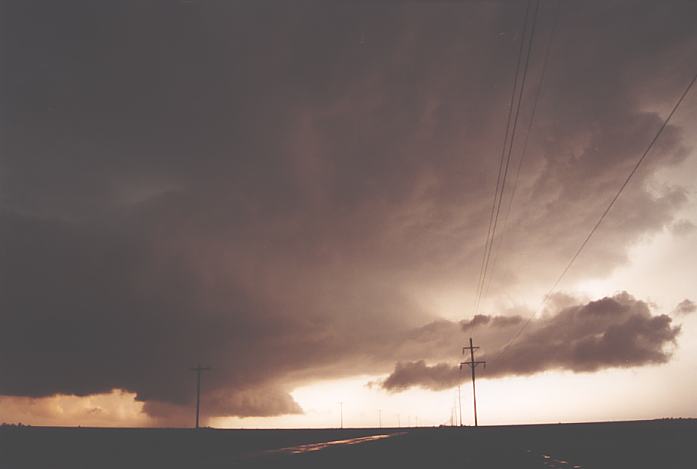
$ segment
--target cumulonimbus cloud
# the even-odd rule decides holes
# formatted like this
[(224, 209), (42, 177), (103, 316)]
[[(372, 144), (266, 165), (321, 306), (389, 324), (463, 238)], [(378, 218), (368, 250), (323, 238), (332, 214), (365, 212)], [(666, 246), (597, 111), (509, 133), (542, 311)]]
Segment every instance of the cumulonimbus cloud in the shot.
[[(70, 8), (61, 2), (4, 4), (0, 134), (0, 396), (98, 395), (123, 388), (152, 416), (178, 415), (187, 423), (196, 388), (189, 368), (199, 362), (214, 368), (203, 380), (210, 415), (275, 415), (300, 411), (290, 394), (295, 385), (344, 375), (388, 372), (397, 361), (444, 361), (471, 331), (494, 340), (519, 328), (521, 319), (494, 315), (460, 323), (443, 319), (432, 297), (454, 290), (472, 300), (488, 223), (504, 121), (518, 49), (523, 6), (516, 2), (447, 2), (432, 8), (405, 2), (277, 3), (259, 2), (107, 2), (99, 8)], [(555, 40), (527, 156), (521, 168), (502, 252), (491, 277), (491, 291), (517, 292), (551, 283), (661, 124), (664, 107), (694, 71), (685, 51), (695, 50), (694, 1), (678, 5), (650, 1), (637, 6), (579, 1)], [(625, 363), (622, 351), (633, 351), (628, 363), (651, 363), (666, 359), (656, 344), (675, 332), (668, 320), (638, 313), (625, 323), (570, 312), (568, 318), (597, 327), (594, 334), (574, 336), (572, 351), (543, 326), (563, 332), (561, 321), (535, 320), (510, 352), (492, 360), (487, 370), (494, 375), (559, 367), (589, 369)], [(684, 188), (674, 185), (647, 188), (653, 173), (684, 161), (688, 143), (678, 126), (670, 125), (569, 277), (603, 274), (625, 261), (628, 245), (672, 224), (687, 200)], [(529, 83), (538, 83), (542, 55), (533, 49)], [(542, 16), (540, 39), (550, 32), (550, 16)]]
[[(680, 331), (680, 326), (673, 326), (670, 317), (664, 314), (652, 315), (648, 303), (636, 299), (624, 292), (611, 297), (606, 297), (596, 301), (568, 306), (549, 316), (530, 320), (524, 332), (514, 341), (497, 352), (482, 354), (481, 360), (487, 361), (487, 369), (479, 374), (483, 378), (491, 378), (513, 375), (527, 375), (549, 370), (568, 370), (576, 372), (589, 372), (609, 368), (622, 368), (665, 363), (670, 357), (669, 345), (673, 344)], [(397, 362), (393, 372), (381, 383), (384, 389), (397, 391), (416, 386), (434, 390), (450, 388), (467, 377), (456, 364), (440, 363), (430, 366), (421, 360), (412, 362)], [(501, 338), (513, 337), (520, 331), (518, 318), (508, 324), (517, 326), (502, 329), (496, 325), (496, 321), (481, 319), (489, 316), (477, 316), (476, 332), (485, 337), (497, 336)]]

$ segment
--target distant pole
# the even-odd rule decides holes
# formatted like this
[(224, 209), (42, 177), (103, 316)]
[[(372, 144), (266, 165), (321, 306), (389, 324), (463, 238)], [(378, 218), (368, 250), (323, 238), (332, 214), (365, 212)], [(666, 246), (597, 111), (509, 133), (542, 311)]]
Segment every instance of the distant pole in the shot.
[(201, 371), (208, 371), (212, 369), (209, 367), (202, 367), (200, 364), (196, 367), (191, 369), (191, 371), (196, 371), (197, 375), (196, 400), (196, 413), (195, 428), (198, 429), (199, 427), (200, 402), (201, 377)]
[(340, 402), (340, 428), (343, 429), (343, 402), (344, 401)]
[(462, 411), (461, 392), (461, 387), (459, 383), (458, 386), (458, 391), (459, 411), (459, 426), (462, 426)]
[(382, 428), (381, 413), (381, 409), (378, 410), (379, 418), (379, 428)]
[(401, 428), (401, 418), (400, 414), (397, 414), (398, 422), (398, 428)]
[(478, 345), (477, 347), (473, 346), (472, 338), (469, 339), (469, 347), (463, 347), (462, 350), (464, 356), (465, 350), (469, 350), (471, 359), (470, 361), (462, 362), (460, 364), (460, 371), (463, 365), (467, 365), (471, 368), (471, 372), (473, 391), (474, 419), (475, 425), (476, 428), (478, 426), (477, 413), (476, 397), (475, 374), (475, 369), (477, 365), (482, 364), (486, 367), (486, 361), (475, 361), (474, 354), (474, 350), (479, 349)]

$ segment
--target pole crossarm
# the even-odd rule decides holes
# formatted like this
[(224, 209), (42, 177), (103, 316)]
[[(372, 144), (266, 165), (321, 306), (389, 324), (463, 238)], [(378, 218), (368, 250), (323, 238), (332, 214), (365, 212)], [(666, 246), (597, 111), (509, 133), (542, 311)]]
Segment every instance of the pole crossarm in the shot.
[(461, 362), (460, 365), (460, 369), (462, 369), (463, 365), (473, 366), (475, 367), (479, 365), (483, 365), (485, 369), (486, 367), (486, 361), (476, 361), (474, 362), (468, 361), (464, 362)]

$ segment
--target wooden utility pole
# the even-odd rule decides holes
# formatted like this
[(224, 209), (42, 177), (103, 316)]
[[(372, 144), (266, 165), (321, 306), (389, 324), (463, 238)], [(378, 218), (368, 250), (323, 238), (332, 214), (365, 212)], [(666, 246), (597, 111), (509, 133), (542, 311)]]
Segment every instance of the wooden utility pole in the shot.
[(203, 367), (199, 364), (194, 368), (191, 369), (191, 371), (195, 371), (197, 373), (196, 402), (196, 413), (195, 428), (198, 429), (199, 427), (200, 399), (201, 377), (201, 371), (208, 371), (212, 369), (209, 367)]
[(461, 387), (459, 383), (458, 386), (458, 392), (459, 412), (459, 426), (462, 427), (462, 411), (461, 392)]
[(471, 371), (473, 390), (474, 418), (475, 426), (476, 428), (478, 426), (477, 413), (476, 396), (475, 375), (475, 370), (476, 366), (482, 364), (486, 367), (486, 361), (475, 361), (474, 354), (474, 350), (479, 349), (478, 345), (477, 347), (473, 346), (472, 338), (469, 339), (469, 347), (466, 346), (461, 349), (464, 356), (466, 350), (470, 350), (470, 361), (462, 362), (460, 364), (460, 371), (464, 365), (468, 365), (471, 369)]

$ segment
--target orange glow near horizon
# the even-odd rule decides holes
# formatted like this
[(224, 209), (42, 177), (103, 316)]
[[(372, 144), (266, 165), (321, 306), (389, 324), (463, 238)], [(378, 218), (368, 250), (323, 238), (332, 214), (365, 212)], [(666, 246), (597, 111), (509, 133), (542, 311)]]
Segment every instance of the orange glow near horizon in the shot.
[(137, 427), (152, 426), (154, 422), (143, 411), (144, 403), (136, 400), (136, 394), (121, 390), (113, 390), (109, 393), (97, 394), (88, 396), (58, 395), (37, 398), (5, 396), (0, 396), (1, 419), (5, 423), (44, 426), (76, 426), (99, 427)]

